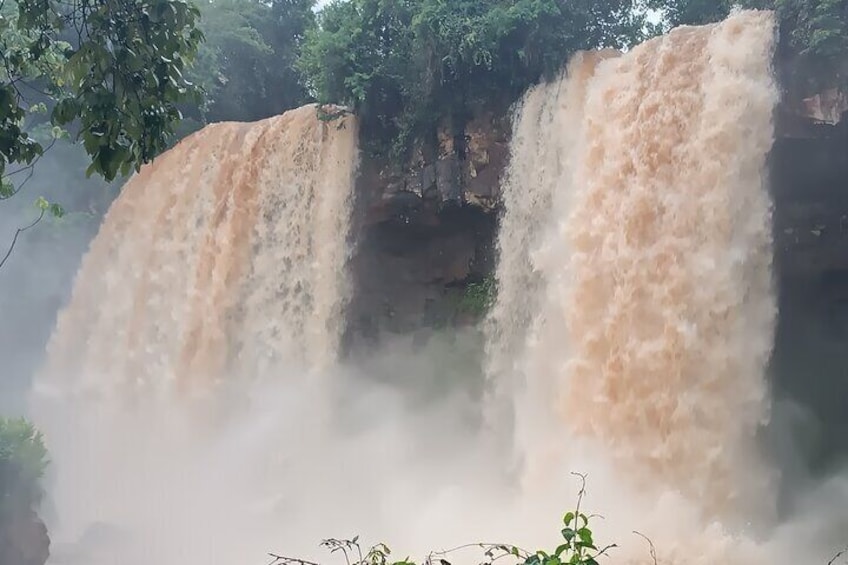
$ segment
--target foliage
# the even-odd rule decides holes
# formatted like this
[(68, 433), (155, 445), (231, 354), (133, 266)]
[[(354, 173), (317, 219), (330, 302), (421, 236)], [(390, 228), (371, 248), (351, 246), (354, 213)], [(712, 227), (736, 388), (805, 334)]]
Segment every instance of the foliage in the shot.
[(842, 0), (773, 0), (782, 25), (789, 35), (792, 46), (801, 54), (828, 59), (844, 58), (848, 51), (848, 1)]
[[(468, 549), (479, 549), (483, 551), (483, 559), (480, 565), (491, 565), (496, 561), (504, 559), (512, 561), (516, 565), (598, 565), (598, 559), (617, 546), (613, 544), (599, 547), (595, 542), (593, 533), (590, 527), (591, 516), (587, 516), (582, 510), (581, 505), (585, 490), (585, 475), (576, 475), (581, 478), (582, 484), (574, 511), (566, 512), (562, 520), (561, 541), (553, 550), (528, 551), (512, 544), (496, 543), (471, 543), (445, 551), (431, 552), (425, 559), (421, 565), (451, 565), (446, 558), (460, 551)], [(408, 557), (398, 560), (391, 559), (391, 549), (384, 543), (377, 544), (363, 552), (358, 536), (350, 540), (343, 540), (332, 538), (324, 540), (320, 545), (333, 553), (341, 553), (346, 565), (417, 565)], [(313, 562), (274, 554), (269, 554), (273, 559), (269, 565), (319, 565)], [(652, 544), (650, 554), (654, 555)]]
[[(80, 141), (90, 159), (86, 174), (97, 174), (109, 181), (142, 165), (164, 149), (181, 116), (176, 104), (191, 97), (194, 86), (182, 76), (203, 36), (194, 26), (198, 11), (186, 0), (74, 0), (67, 2), (44, 0), (0, 0), (0, 200), (8, 200), (20, 191), (32, 175), (33, 167), (43, 154), (72, 130), (74, 139)], [(39, 213), (35, 222), (18, 230), (9, 253), (19, 234), (40, 222), (45, 215), (61, 217), (64, 209), (40, 196), (35, 203)]]
[(338, 0), (320, 11), (318, 27), (309, 32), (298, 64), (313, 95), (322, 103), (337, 102), (353, 107), (361, 117), (364, 138), (391, 140), (394, 157), (402, 157), (413, 137), (432, 136), (439, 121), (449, 121), (458, 136), (474, 105), (482, 101), (510, 103), (528, 86), (543, 76), (557, 72), (569, 54), (578, 49), (604, 46), (623, 47), (642, 38), (642, 19), (631, 0), (563, 2), (556, 0)]
[(206, 38), (199, 50), (196, 64), (192, 67), (190, 76), (205, 91), (207, 98), (199, 112), (193, 111), (202, 122), (227, 120), (250, 121), (265, 118), (302, 105), (309, 100), (294, 64), (307, 30), (315, 24), (314, 0), (202, 0), (198, 3), (201, 15), (200, 26)]
[(494, 303), (496, 298), (496, 280), (494, 276), (490, 275), (481, 281), (468, 284), (459, 306), (461, 311), (480, 317), (484, 315)]
[(843, 0), (647, 0), (647, 7), (659, 11), (668, 27), (684, 24), (698, 25), (718, 21), (726, 17), (734, 7), (775, 10), (783, 35), (791, 49), (800, 55), (823, 59), (834, 59), (848, 55), (848, 1)]
[[(88, 173), (101, 175), (111, 181), (120, 171), (124, 174), (150, 160), (164, 147), (166, 137), (180, 117), (176, 103), (186, 98), (193, 86), (182, 76), (187, 62), (191, 59), (202, 36), (194, 26), (197, 10), (184, 0), (76, 0), (69, 5), (40, 0), (18, 0), (16, 5), (6, 0), (0, 25), (3, 67), (0, 82), (0, 173), (11, 163), (30, 165), (44, 150), (44, 145), (26, 129), (43, 124), (44, 120), (28, 120), (28, 114), (46, 112), (49, 103), (53, 137), (62, 136), (60, 127), (72, 124), (92, 160)], [(13, 171), (3, 177), (7, 189)]]
[(679, 25), (702, 25), (722, 20), (729, 14), (735, 3), (733, 0), (646, 0), (647, 7), (658, 12), (662, 17), (664, 25), (663, 31)]
[(15, 510), (22, 504), (31, 507), (39, 502), (41, 497), (40, 481), (48, 464), (47, 453), (42, 436), (30, 423), (23, 419), (0, 418), (0, 517), (10, 510)]

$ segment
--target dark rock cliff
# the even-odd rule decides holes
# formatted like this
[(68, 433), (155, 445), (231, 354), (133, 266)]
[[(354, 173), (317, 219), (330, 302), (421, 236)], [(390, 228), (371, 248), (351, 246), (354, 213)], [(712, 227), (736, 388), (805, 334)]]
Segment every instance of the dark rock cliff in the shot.
[(467, 124), (461, 139), (456, 139), (443, 128), (434, 146), (419, 146), (411, 163), (401, 169), (391, 166), (387, 159), (364, 157), (357, 182), (357, 212), (353, 233), (357, 234), (357, 251), (352, 263), (355, 293), (349, 312), (349, 343), (375, 342), (384, 334), (408, 334), (446, 326), (461, 326), (475, 322), (475, 316), (461, 307), (467, 284), (483, 280), (493, 272), (500, 180), (508, 159), (508, 140), (510, 124), (507, 116), (490, 114), (479, 115)]
[(784, 97), (776, 115), (777, 134), (770, 158), (770, 183), (774, 204), (775, 273), (779, 304), (779, 315), (772, 366), (775, 395), (779, 402), (790, 401), (797, 437), (782, 439), (786, 457), (800, 457), (816, 473), (824, 473), (844, 463), (848, 455), (848, 438), (842, 432), (848, 424), (848, 354), (848, 190), (848, 94), (839, 78), (842, 73), (822, 74), (789, 58), (779, 60), (778, 67)]

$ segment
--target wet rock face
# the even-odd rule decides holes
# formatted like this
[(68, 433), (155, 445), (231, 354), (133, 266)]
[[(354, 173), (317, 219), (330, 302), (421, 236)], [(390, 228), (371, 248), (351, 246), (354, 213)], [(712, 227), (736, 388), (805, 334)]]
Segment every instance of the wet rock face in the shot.
[[(796, 57), (779, 52), (776, 67), (784, 96), (776, 112), (776, 136), (770, 159), (770, 184), (774, 205), (775, 282), (778, 294), (779, 312), (771, 370), (777, 407), (788, 406), (804, 421), (802, 440), (795, 440), (788, 452), (807, 473), (825, 474), (848, 459), (848, 440), (842, 432), (848, 424), (845, 400), (848, 395), (848, 304), (848, 111), (848, 83), (843, 78), (846, 72), (815, 68)], [(775, 426), (788, 417), (776, 407)]]
[(507, 163), (509, 123), (507, 118), (489, 113), (468, 121), (461, 136), (452, 136), (448, 127), (441, 128), (433, 144), (416, 147), (411, 160), (404, 168), (393, 167), (386, 159), (365, 157), (361, 164), (357, 187), (356, 254), (352, 261), (354, 295), (349, 310), (348, 344), (378, 341), (380, 336), (415, 333), (428, 328), (469, 324), (477, 321), (459, 308), (466, 286), (491, 274), (494, 269), (494, 253), (500, 180)]
[(480, 281), (494, 270), (493, 242), (495, 238), (496, 217), (467, 205), (448, 205), (440, 209), (408, 211), (395, 218), (366, 226), (361, 234), (356, 255), (353, 259), (354, 293), (348, 316), (348, 345), (352, 347), (375, 344), (393, 335), (413, 334), (431, 328), (468, 325), (475, 322), (475, 318), (464, 315), (460, 307), (467, 283)]
[(357, 190), (358, 204), (362, 225), (370, 226), (393, 220), (401, 219), (411, 224), (434, 224), (441, 211), (450, 207), (469, 207), (485, 214), (495, 213), (499, 203), (500, 180), (508, 161), (510, 125), (508, 116), (485, 113), (467, 123), (461, 136), (450, 136), (447, 125), (440, 129), (436, 140), (429, 144), (422, 142), (412, 151), (413, 156), (405, 166), (399, 167), (382, 157), (366, 156), (361, 164)]

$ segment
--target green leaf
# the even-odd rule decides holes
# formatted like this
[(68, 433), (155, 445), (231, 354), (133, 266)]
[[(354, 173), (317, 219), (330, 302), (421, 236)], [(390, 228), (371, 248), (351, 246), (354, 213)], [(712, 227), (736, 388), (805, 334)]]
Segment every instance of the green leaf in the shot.
[(570, 545), (569, 543), (565, 543), (558, 546), (555, 552), (555, 555), (559, 557), (560, 556), (565, 552), (569, 550), (570, 549)]
[(35, 204), (35, 206), (39, 209), (43, 211), (47, 211), (50, 206), (50, 204), (44, 197), (40, 196), (36, 199)]
[(524, 565), (539, 565), (540, 563), (540, 558), (538, 554), (534, 554), (530, 556), (524, 561)]
[(569, 526), (574, 519), (575, 515), (574, 512), (567, 512), (564, 516), (563, 521), (566, 526)]
[(575, 530), (571, 528), (568, 527), (561, 530), (561, 533), (564, 539), (569, 542), (575, 538), (576, 534)]
[(14, 185), (4, 179), (0, 180), (0, 198), (8, 198), (14, 195)]

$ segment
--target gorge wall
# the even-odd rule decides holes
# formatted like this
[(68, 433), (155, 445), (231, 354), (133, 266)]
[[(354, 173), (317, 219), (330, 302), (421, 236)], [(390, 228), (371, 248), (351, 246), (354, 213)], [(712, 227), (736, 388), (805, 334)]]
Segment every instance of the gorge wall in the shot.
[(478, 316), (462, 305), (468, 284), (481, 282), (493, 272), (495, 264), (494, 243), (496, 235), (500, 180), (509, 157), (510, 120), (507, 112), (482, 112), (464, 127), (464, 139), (456, 140), (441, 127), (436, 145), (418, 145), (409, 164), (402, 169), (392, 166), (387, 158), (363, 157), (356, 186), (357, 211), (353, 233), (358, 234), (358, 249), (353, 259), (354, 295), (348, 320), (349, 343), (378, 341), (380, 334), (410, 334), (446, 326), (463, 326), (475, 322)]
[[(776, 137), (770, 157), (770, 181), (774, 205), (775, 270), (780, 312), (771, 369), (776, 397), (815, 411), (818, 423), (807, 422), (805, 437), (792, 440), (805, 445), (811, 464), (823, 472), (840, 461), (827, 454), (848, 452), (848, 439), (835, 433), (848, 419), (841, 411), (841, 402), (848, 394), (848, 361), (843, 354), (848, 334), (848, 96), (835, 75), (812, 76), (807, 64), (779, 51), (775, 68), (781, 88), (781, 102), (775, 115)], [(464, 129), (464, 139), (457, 142), (442, 129), (437, 146), (419, 144), (410, 163), (402, 171), (390, 166), (387, 159), (363, 158), (357, 188), (358, 251), (353, 259), (354, 294), (350, 309), (347, 345), (373, 343), (387, 336), (411, 333), (423, 339), (436, 328), (473, 325), (480, 315), (463, 307), (468, 285), (485, 280), (494, 270), (501, 180), (509, 158), (510, 112), (492, 112), (482, 107)]]
[(778, 61), (778, 74), (783, 86), (783, 102), (776, 117), (777, 135), (770, 159), (771, 187), (775, 204), (774, 219), (775, 260), (779, 303), (779, 317), (772, 363), (773, 380), (777, 401), (791, 401), (814, 411), (816, 417), (796, 416), (804, 432), (793, 441), (805, 451), (811, 468), (823, 473), (844, 462), (848, 453), (848, 438), (835, 432), (848, 422), (841, 404), (848, 393), (848, 361), (844, 354), (848, 331), (848, 188), (848, 95), (836, 77), (844, 74), (823, 74), (802, 66), (800, 62), (785, 54)]

